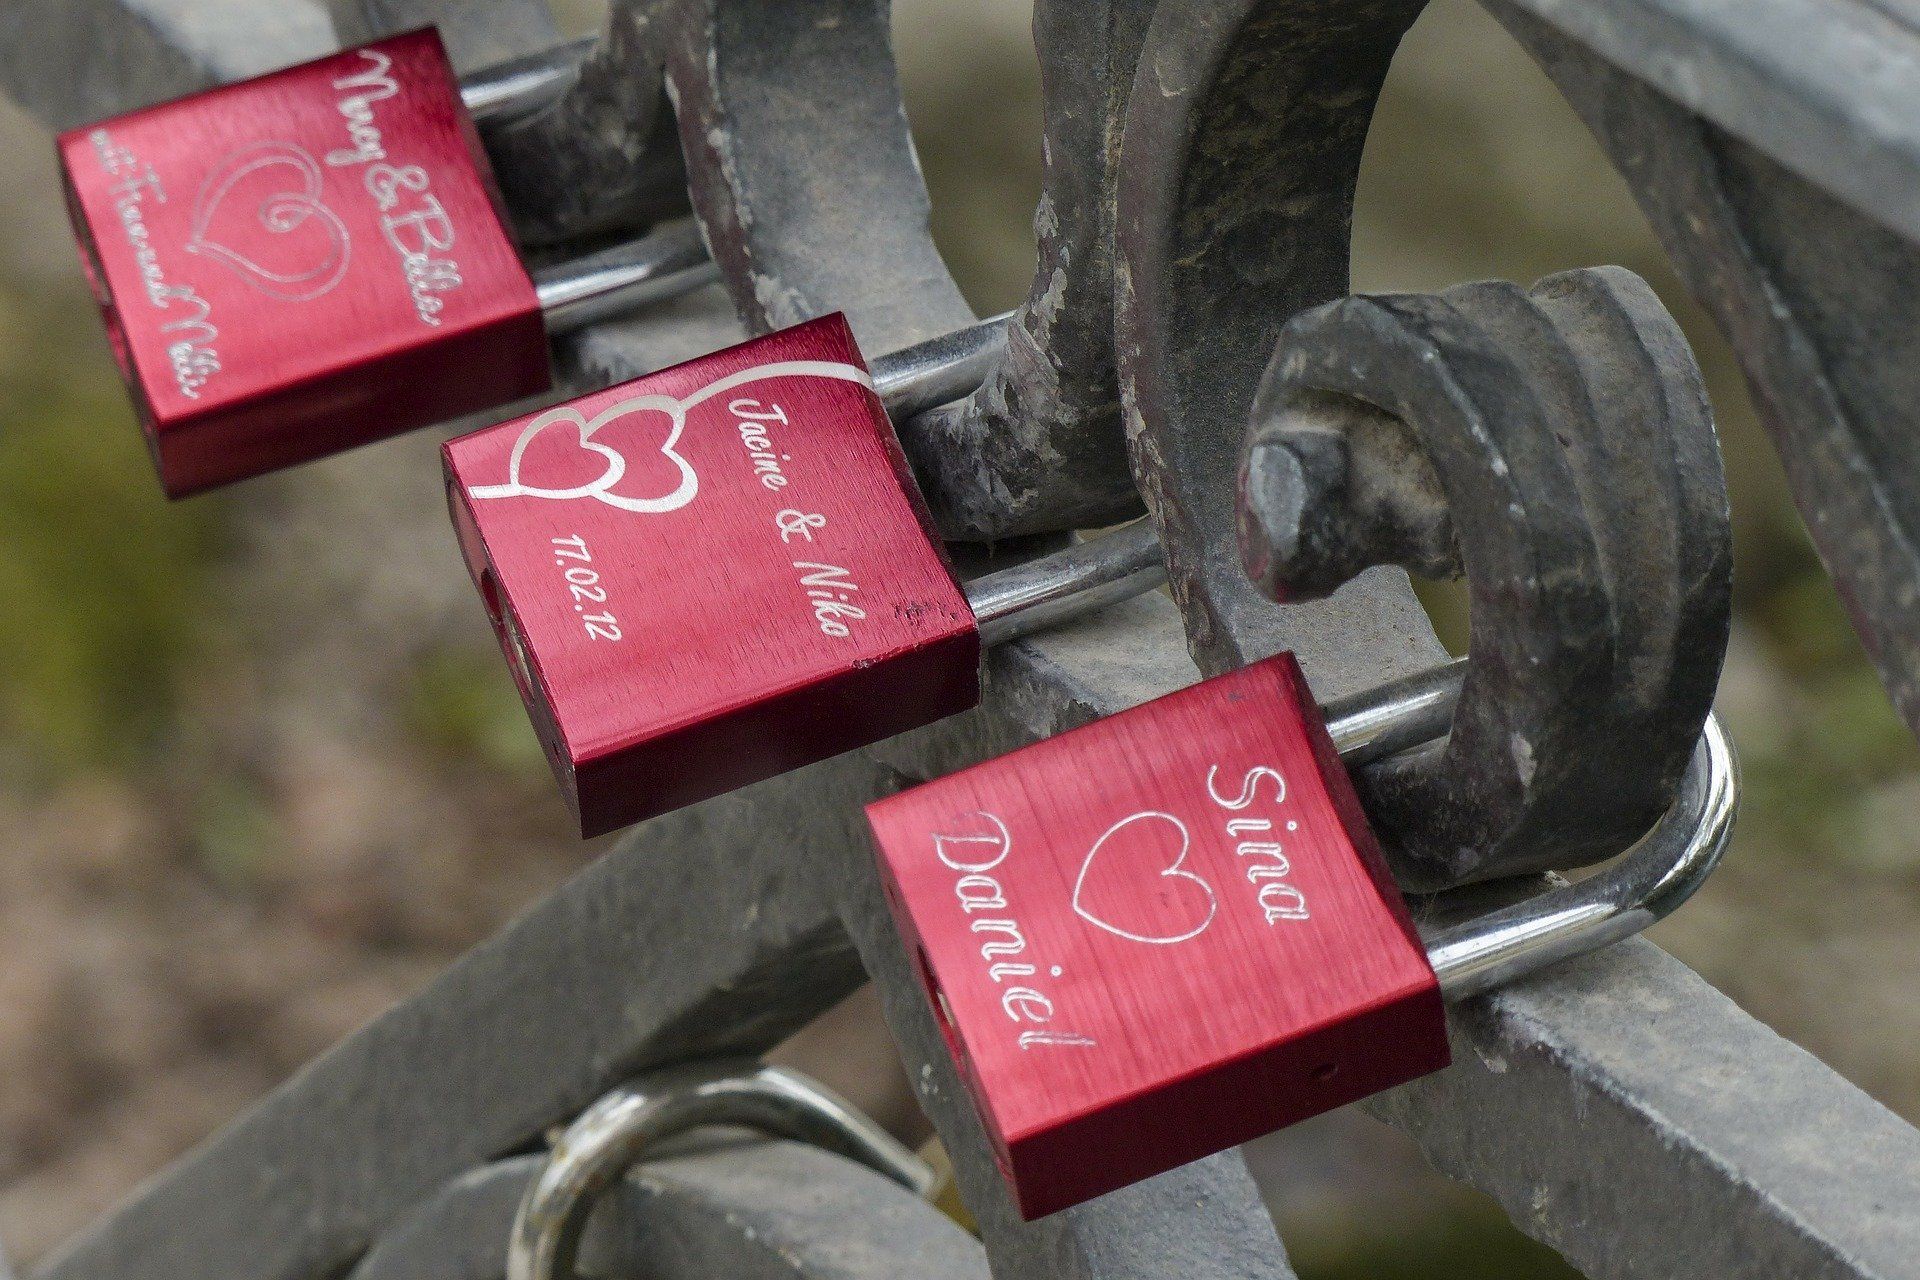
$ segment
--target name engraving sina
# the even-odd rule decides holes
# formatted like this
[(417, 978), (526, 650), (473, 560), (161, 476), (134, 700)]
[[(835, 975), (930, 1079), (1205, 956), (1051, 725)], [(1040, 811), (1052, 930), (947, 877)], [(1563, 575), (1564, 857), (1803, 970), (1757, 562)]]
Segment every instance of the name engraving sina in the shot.
[[(1225, 832), (1234, 843), (1235, 856), (1245, 861), (1245, 879), (1256, 889), (1255, 899), (1269, 927), (1283, 921), (1306, 921), (1311, 917), (1305, 893), (1289, 880), (1293, 871), (1282, 841), (1276, 839), (1275, 817), (1241, 816), (1225, 821)], [(1219, 765), (1210, 766), (1205, 785), (1214, 804), (1231, 813), (1243, 814), (1257, 802), (1261, 782), (1267, 781), (1273, 794), (1269, 802), (1276, 810), (1287, 798), (1287, 785), (1283, 774), (1266, 766), (1255, 766), (1243, 772), (1238, 792), (1228, 797), (1217, 788)], [(1297, 830), (1297, 822), (1288, 819), (1285, 830)]]

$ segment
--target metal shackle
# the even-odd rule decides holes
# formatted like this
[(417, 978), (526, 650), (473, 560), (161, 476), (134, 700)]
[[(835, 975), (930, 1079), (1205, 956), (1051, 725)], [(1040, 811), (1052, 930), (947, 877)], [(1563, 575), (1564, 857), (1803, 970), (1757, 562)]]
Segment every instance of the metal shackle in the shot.
[(599, 44), (599, 37), (591, 36), (565, 42), (523, 57), (497, 62), (461, 77), (461, 97), (475, 123), (485, 128), (509, 124), (535, 114), (557, 101), (577, 82), (583, 64)]
[[(1139, 520), (1112, 532), (1092, 537), (1053, 553), (968, 581), (964, 589), (987, 646), (1003, 643), (1156, 588), (1167, 579), (1157, 534), (1150, 521)], [(874, 387), (895, 422), (972, 394), (1002, 357), (1006, 344), (1006, 328), (1014, 313), (1007, 312), (875, 359), (870, 366)]]
[(641, 1077), (602, 1096), (554, 1138), (548, 1160), (522, 1199), (511, 1231), (506, 1280), (574, 1280), (576, 1256), (591, 1208), (600, 1195), (665, 1141), (707, 1126), (739, 1127), (820, 1147), (855, 1161), (924, 1198), (937, 1182), (932, 1169), (864, 1114), (819, 1083), (795, 1071), (748, 1060), (726, 1060), (671, 1068)]
[[(1737, 810), (1740, 784), (1736, 756), (1718, 720), (1709, 713), (1673, 803), (1639, 841), (1601, 871), (1577, 883), (1558, 885), (1517, 903), (1455, 923), (1420, 929), (1444, 998), (1456, 1001), (1558, 961), (1591, 952), (1638, 933), (1674, 911), (1704, 882), (1726, 851)], [(1332, 702), (1323, 709), (1327, 727), (1344, 763), (1351, 769), (1435, 739), (1447, 732), (1468, 664), (1461, 659), (1410, 678)]]
[[(530, 272), (549, 334), (565, 334), (625, 311), (683, 294), (717, 281), (720, 276), (693, 218), (683, 217), (658, 224), (642, 236), (583, 256), (535, 268)], [(570, 42), (531, 56), (496, 64), (461, 78), (459, 93), (471, 119), (486, 131), (529, 117), (559, 99), (578, 77), (581, 65), (599, 41), (589, 38)]]
[[(588, 1108), (554, 1140), (550, 1157), (523, 1199), (512, 1228), (507, 1280), (574, 1280), (573, 1263), (592, 1202), (665, 1139), (708, 1125), (734, 1125), (811, 1143), (856, 1160), (919, 1194), (927, 1194), (933, 1178), (926, 1165), (843, 1100), (797, 1072), (750, 1062), (727, 1061), (670, 1069), (620, 1087)], [(1726, 851), (1737, 807), (1739, 783), (1736, 759), (1718, 722), (1709, 715), (1675, 801), (1640, 841), (1605, 869), (1578, 883), (1556, 885), (1516, 903), (1461, 921), (1422, 928), (1427, 955), (1446, 1001), (1463, 999), (1559, 961), (1594, 951), (1631, 936), (1671, 913), (1703, 883)], [(1352, 768), (1432, 740), (1447, 731), (1467, 664), (1464, 659), (1324, 707), (1327, 728), (1344, 762)]]

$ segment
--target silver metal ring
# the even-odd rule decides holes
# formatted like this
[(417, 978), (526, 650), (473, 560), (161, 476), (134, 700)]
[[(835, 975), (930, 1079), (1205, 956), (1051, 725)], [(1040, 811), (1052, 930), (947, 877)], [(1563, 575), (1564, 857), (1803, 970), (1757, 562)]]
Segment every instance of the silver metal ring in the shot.
[(931, 1168), (847, 1102), (803, 1074), (750, 1061), (736, 1060), (696, 1064), (652, 1073), (613, 1090), (591, 1105), (556, 1138), (546, 1163), (520, 1203), (510, 1235), (506, 1280), (574, 1280), (578, 1247), (593, 1204), (602, 1193), (664, 1140), (709, 1125), (737, 1126), (813, 1144), (855, 1160), (924, 1197), (936, 1182)]
[(1728, 846), (1737, 810), (1740, 782), (1736, 756), (1716, 717), (1709, 715), (1674, 803), (1640, 842), (1602, 871), (1576, 883), (1562, 885), (1517, 904), (1433, 931), (1424, 938), (1445, 999), (1456, 1001), (1557, 961), (1595, 951), (1644, 930), (1686, 901), (1716, 867)]
[[(1514, 904), (1452, 923), (1422, 929), (1430, 960), (1447, 1000), (1462, 999), (1557, 961), (1592, 952), (1644, 930), (1686, 901), (1719, 863), (1728, 846), (1738, 806), (1740, 783), (1736, 754), (1716, 718), (1709, 713), (1674, 802), (1642, 839), (1605, 869), (1574, 884), (1562, 884)], [(1441, 736), (1448, 730), (1468, 662), (1461, 659), (1328, 704), (1324, 709), (1328, 727), (1344, 762), (1351, 769)], [(1477, 893), (1472, 887), (1432, 899), (1439, 907)]]

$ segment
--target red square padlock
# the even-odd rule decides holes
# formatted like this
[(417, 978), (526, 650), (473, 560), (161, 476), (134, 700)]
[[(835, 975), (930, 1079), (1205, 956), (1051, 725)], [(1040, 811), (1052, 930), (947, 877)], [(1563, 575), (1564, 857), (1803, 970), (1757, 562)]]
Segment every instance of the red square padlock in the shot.
[(489, 167), (437, 32), (423, 30), (72, 131), (58, 140), (70, 211), (116, 353), (168, 493), (178, 496), (542, 391), (551, 377), (537, 294), (506, 230)]
[(463, 553), (490, 612), (548, 755), (584, 835), (604, 832), (969, 708), (978, 697), (979, 629), (930, 525), (889, 422), (845, 321), (835, 314), (447, 443), (444, 452), (450, 505)]
[(1284, 654), (872, 804), (867, 810), (891, 907), (1024, 1216), (1048, 1214), (1437, 1069), (1449, 1061), (1443, 1011), (1436, 979), (1295, 661)]

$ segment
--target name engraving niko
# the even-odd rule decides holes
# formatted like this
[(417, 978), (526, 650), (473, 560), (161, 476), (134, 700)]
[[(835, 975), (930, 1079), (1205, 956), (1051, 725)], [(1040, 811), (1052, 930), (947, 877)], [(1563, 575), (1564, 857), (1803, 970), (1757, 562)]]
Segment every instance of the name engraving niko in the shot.
[(326, 164), (338, 168), (366, 166), (362, 181), (381, 216), (378, 222), (384, 238), (398, 259), (418, 319), (427, 326), (440, 327), (445, 303), (441, 296), (463, 285), (458, 261), (448, 255), (456, 243), (456, 229), (441, 200), (431, 192), (431, 175), (421, 165), (387, 163), (390, 159), (375, 108), (402, 92), (392, 73), (392, 58), (377, 49), (356, 51), (365, 64), (359, 72), (336, 79), (332, 86), (341, 96), (335, 104), (346, 126), (348, 145), (327, 153)]
[[(794, 560), (791, 565), (799, 575), (799, 584), (810, 603), (816, 625), (823, 634), (833, 638), (846, 639), (852, 637), (849, 622), (867, 617), (865, 610), (852, 601), (859, 588), (845, 567), (811, 561)], [(796, 537), (811, 544), (814, 530), (825, 527), (828, 522), (824, 515), (784, 508), (775, 514), (774, 521), (783, 543), (791, 543)]]
[[(819, 631), (830, 638), (852, 639), (851, 624), (868, 616), (853, 600), (860, 589), (847, 567), (796, 559), (792, 564)], [(775, 450), (767, 423), (788, 424), (787, 412), (776, 403), (741, 397), (729, 403), (728, 411), (736, 420), (736, 429), (752, 463), (755, 475), (763, 488), (775, 492), (785, 489), (790, 481), (780, 465), (792, 456)], [(774, 513), (773, 521), (783, 544), (790, 544), (796, 539), (813, 544), (815, 532), (828, 526), (827, 516), (788, 508)]]
[[(1028, 942), (1018, 921), (1011, 915), (1003, 882), (993, 874), (1012, 853), (1011, 834), (1003, 821), (989, 812), (970, 815), (986, 824), (974, 833), (932, 834), (933, 851), (940, 864), (959, 874), (954, 884), (955, 899), (969, 922), (969, 931), (981, 940), (977, 951), (990, 981), (1000, 988), (1000, 1006), (1008, 1018), (1021, 1028), (1015, 1041), (1023, 1051), (1037, 1047), (1094, 1048), (1094, 1038), (1054, 1026), (1057, 1013), (1054, 999), (1040, 985), (1039, 968), (1028, 955)], [(1062, 976), (1058, 965), (1048, 967), (1051, 977)]]
[(158, 325), (160, 333), (174, 337), (166, 349), (172, 376), (182, 397), (197, 401), (208, 381), (222, 369), (216, 343), (220, 331), (211, 321), (212, 305), (191, 286), (171, 283), (152, 238), (143, 207), (148, 198), (161, 205), (168, 200), (156, 170), (103, 128), (94, 128), (87, 137), (104, 172), (115, 181), (109, 187), (117, 217), (150, 306), (169, 315)]

